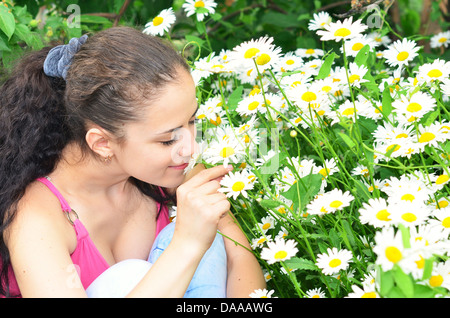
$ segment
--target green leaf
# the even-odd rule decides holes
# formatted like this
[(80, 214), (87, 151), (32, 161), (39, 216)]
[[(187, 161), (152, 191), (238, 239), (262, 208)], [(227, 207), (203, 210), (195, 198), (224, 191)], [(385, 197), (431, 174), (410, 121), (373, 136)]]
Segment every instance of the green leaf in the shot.
[(386, 83), (382, 95), (382, 112), (385, 117), (387, 117), (391, 114), (392, 110), (392, 100), (390, 92), (390, 88)]
[(407, 298), (412, 298), (414, 295), (414, 284), (411, 276), (404, 273), (400, 267), (397, 267), (394, 271), (394, 280), (399, 289), (400, 289)]
[(363, 48), (360, 49), (355, 58), (355, 62), (358, 66), (365, 65), (366, 62), (369, 55), (370, 47), (367, 43)]
[(302, 258), (296, 257), (294, 257), (290, 259), (285, 261), (285, 264), (289, 267), (287, 268), (293, 269), (308, 270), (319, 271), (319, 268), (315, 265), (313, 261)]
[(261, 206), (268, 209), (272, 209), (277, 207), (280, 206), (280, 202), (274, 200), (264, 199), (259, 202)]
[(242, 86), (238, 86), (230, 95), (228, 99), (227, 106), (229, 110), (235, 110), (238, 104), (243, 98), (242, 94), (243, 92), (243, 86), (241, 85)]
[(356, 145), (353, 141), (348, 135), (344, 134), (345, 133), (338, 132), (338, 134), (349, 147), (350, 148), (352, 149), (356, 147)]
[(335, 58), (336, 58), (336, 55), (333, 51), (324, 61), (324, 62), (321, 67), (317, 76), (316, 79), (323, 79), (329, 76), (330, 75), (331, 67), (333, 63)]
[(90, 15), (84, 14), (86, 15), (80, 15), (80, 19), (81, 23), (85, 23), (102, 24), (106, 27), (112, 26), (112, 22), (109, 20), (107, 18), (98, 16)]
[(380, 288), (379, 292), (381, 296), (387, 296), (394, 286), (394, 280), (392, 271), (389, 271), (385, 272), (381, 270), (381, 267), (377, 272), (377, 279), (379, 282)]
[(312, 174), (306, 176), (302, 178), (297, 182), (292, 185), (289, 190), (280, 194), (294, 203), (294, 212), (298, 209), (303, 210), (303, 207), (319, 192), (322, 182), (323, 175), (319, 174)]
[(13, 14), (9, 12), (9, 9), (2, 5), (0, 5), (0, 30), (2, 30), (8, 38), (8, 41), (14, 33), (16, 26), (15, 19)]

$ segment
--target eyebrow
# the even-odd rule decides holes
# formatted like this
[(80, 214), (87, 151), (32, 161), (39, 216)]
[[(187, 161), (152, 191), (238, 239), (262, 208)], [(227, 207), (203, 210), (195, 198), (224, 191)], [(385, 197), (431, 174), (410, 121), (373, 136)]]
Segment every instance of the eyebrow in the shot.
[[(174, 131), (181, 128), (183, 126), (178, 126), (178, 127), (170, 129), (164, 132), (159, 133), (156, 135), (161, 135), (173, 132)], [(197, 105), (197, 107), (195, 111), (191, 117), (190, 118), (195, 116), (199, 109), (199, 105)]]

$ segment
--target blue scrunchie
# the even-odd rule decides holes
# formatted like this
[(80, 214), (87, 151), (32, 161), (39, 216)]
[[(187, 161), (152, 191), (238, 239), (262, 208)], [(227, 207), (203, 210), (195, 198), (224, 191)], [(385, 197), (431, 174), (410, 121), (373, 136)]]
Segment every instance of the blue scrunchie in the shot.
[(66, 79), (67, 72), (72, 62), (73, 56), (78, 52), (80, 48), (86, 41), (88, 37), (87, 35), (83, 35), (82, 37), (78, 38), (72, 38), (67, 45), (60, 45), (55, 47), (50, 50), (44, 62), (44, 73), (48, 76), (54, 77), (58, 77)]

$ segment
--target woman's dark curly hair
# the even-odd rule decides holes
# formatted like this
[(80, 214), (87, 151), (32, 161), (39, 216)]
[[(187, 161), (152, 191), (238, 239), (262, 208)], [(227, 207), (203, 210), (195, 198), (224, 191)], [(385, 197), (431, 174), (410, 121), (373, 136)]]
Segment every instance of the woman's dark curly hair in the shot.
[[(43, 63), (51, 47), (27, 54), (16, 66), (8, 78), (0, 88), (0, 262), (0, 295), (11, 297), (9, 291), (8, 272), (11, 271), (9, 252), (5, 242), (4, 233), (15, 216), (18, 204), (29, 184), (39, 177), (43, 177), (52, 172), (61, 156), (62, 151), (68, 143), (77, 143), (86, 154), (90, 150), (85, 140), (87, 123), (93, 123), (107, 130), (120, 140), (124, 138), (122, 128), (124, 123), (137, 120), (142, 110), (139, 101), (152, 99), (169, 81), (176, 80), (177, 69), (181, 68), (190, 71), (185, 61), (173, 48), (158, 38), (147, 35), (138, 30), (128, 27), (115, 27), (100, 32), (89, 38), (76, 55), (68, 72), (66, 80), (50, 77), (44, 74)], [(143, 193), (162, 203), (174, 198), (165, 192), (161, 193), (156, 187), (142, 181), (130, 178), (134, 185)]]

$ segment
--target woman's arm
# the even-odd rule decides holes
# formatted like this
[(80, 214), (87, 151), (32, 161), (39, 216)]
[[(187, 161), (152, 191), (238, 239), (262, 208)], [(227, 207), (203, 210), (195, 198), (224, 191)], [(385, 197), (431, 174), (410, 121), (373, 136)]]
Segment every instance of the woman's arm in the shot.
[(260, 266), (256, 258), (253, 253), (246, 237), (237, 224), (237, 220), (232, 215), (230, 211), (219, 223), (219, 230), (224, 236), (225, 247), (227, 254), (227, 266), (228, 270), (227, 283), (227, 298), (245, 298), (256, 289), (262, 289), (266, 287), (265, 280)]
[[(224, 241), (227, 254), (227, 267), (228, 271), (227, 282), (227, 297), (234, 298), (249, 297), (249, 294), (256, 289), (261, 289), (266, 287), (265, 280), (260, 265), (251, 250), (250, 244), (244, 234), (239, 227), (237, 221), (230, 211), (226, 216), (221, 219), (218, 226), (219, 231), (224, 235)], [(199, 164), (186, 176), (185, 181), (189, 180), (192, 176), (205, 169), (204, 165)]]

